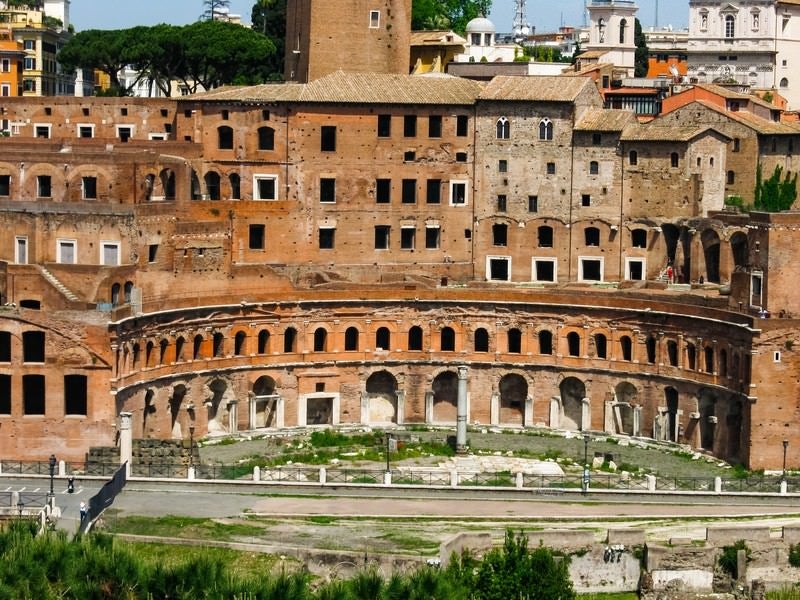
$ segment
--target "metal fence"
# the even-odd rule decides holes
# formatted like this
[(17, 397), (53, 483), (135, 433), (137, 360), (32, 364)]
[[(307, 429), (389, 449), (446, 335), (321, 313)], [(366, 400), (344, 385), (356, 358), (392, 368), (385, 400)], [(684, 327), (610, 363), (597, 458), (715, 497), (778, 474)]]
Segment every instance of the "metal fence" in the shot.
[[(391, 471), (391, 485), (470, 488), (474, 487), (519, 488), (530, 489), (542, 493), (547, 490), (582, 490), (582, 474), (551, 475), (521, 474), (509, 471), (495, 472), (457, 471), (454, 479), (451, 470), (401, 467), (394, 467)], [(655, 492), (678, 492), (781, 493), (784, 479), (788, 493), (800, 493), (800, 477), (760, 476), (742, 478), (682, 477), (652, 477)], [(263, 466), (257, 470), (257, 481), (264, 483), (303, 484), (328, 484), (384, 485), (386, 472), (382, 469), (306, 466)], [(214, 464), (151, 463), (132, 465), (131, 476), (137, 477), (188, 480), (193, 470), (196, 480), (235, 481), (256, 481), (252, 464)], [(589, 490), (649, 491), (652, 485), (648, 478), (610, 473), (591, 473)], [(76, 463), (65, 463), (65, 475), (72, 477), (90, 476), (109, 477), (119, 472), (120, 465), (116, 463)], [(2, 474), (48, 476), (49, 462), (2, 461)], [(31, 492), (19, 501), (27, 505), (45, 505), (48, 494)], [(0, 494), (0, 507), (4, 497)]]

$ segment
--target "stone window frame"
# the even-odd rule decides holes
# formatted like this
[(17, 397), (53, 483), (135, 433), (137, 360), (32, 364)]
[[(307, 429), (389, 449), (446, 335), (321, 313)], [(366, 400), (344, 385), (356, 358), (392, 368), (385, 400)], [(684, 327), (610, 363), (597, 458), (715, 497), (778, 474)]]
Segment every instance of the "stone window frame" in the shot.
[(40, 128), (46, 129), (47, 133), (46, 137), (44, 136), (40, 136), (44, 139), (48, 139), (52, 138), (52, 127), (53, 127), (51, 123), (33, 123), (33, 137), (36, 138), (41, 137), (36, 134)]
[[(29, 260), (29, 251), (28, 236), (15, 236), (14, 245), (14, 260), (15, 264), (28, 264)], [(24, 247), (24, 256), (25, 257), (21, 256), (21, 248)], [(20, 242), (24, 242), (24, 244), (20, 244)]]
[[(56, 262), (59, 264), (78, 264), (78, 243), (76, 238), (56, 238)], [(62, 246), (71, 245), (73, 250), (74, 262), (67, 263), (62, 261)]]
[[(647, 278), (647, 261), (646, 257), (625, 257), (624, 264), (624, 277), (626, 281), (645, 281)], [(631, 272), (630, 268), (632, 263), (640, 263), (642, 276), (641, 279), (633, 279), (631, 276)]]
[[(121, 242), (114, 240), (101, 240), (99, 247), (99, 260), (98, 264), (104, 266), (119, 266), (121, 263)], [(106, 264), (104, 261), (104, 252), (107, 247), (113, 247), (116, 249), (116, 253), (117, 259), (116, 264)]]
[(417, 229), (415, 225), (400, 225), (400, 250), (413, 251), (416, 249), (416, 233)]
[[(508, 282), (512, 281), (512, 256), (508, 255), (487, 255), (485, 265), (485, 277), (486, 281), (504, 281)], [(491, 268), (492, 262), (497, 260), (504, 260), (507, 265), (507, 275), (505, 279), (496, 278), (492, 277), (492, 270)]]
[(501, 140), (510, 140), (510, 128), (511, 124), (508, 118), (502, 115), (496, 122), (496, 139)]
[[(465, 179), (463, 180), (457, 179), (455, 180), (450, 180), (448, 186), (450, 193), (449, 203), (452, 206), (464, 207), (469, 205), (469, 181)], [(458, 189), (463, 185), (463, 199), (459, 200), (456, 195)]]
[[(135, 125), (131, 124), (115, 124), (116, 139), (125, 140), (131, 139), (135, 137), (136, 129)], [(125, 130), (129, 130), (129, 135), (124, 139), (121, 134), (121, 130)]]
[[(277, 201), (279, 198), (279, 178), (278, 174), (264, 173), (253, 174), (252, 180), (253, 188), (252, 197), (254, 201)], [(260, 197), (260, 192), (258, 183), (263, 180), (274, 180), (274, 198), (264, 198)]]
[[(553, 283), (557, 283), (558, 279), (558, 258), (556, 257), (533, 256), (531, 259), (531, 281), (536, 282)], [(537, 273), (537, 263), (541, 263), (548, 262), (553, 265), (553, 279), (539, 279)]]
[[(77, 123), (75, 127), (76, 127), (76, 138), (91, 139), (95, 138), (95, 124), (91, 123)], [(82, 135), (82, 130), (88, 129), (91, 135), (87, 136)]]
[[(604, 267), (605, 257), (601, 256), (582, 255), (578, 257), (578, 282), (601, 283), (605, 281), (605, 276)], [(599, 279), (586, 279), (584, 272), (584, 261), (598, 261), (600, 264), (600, 268)]]
[(544, 118), (540, 120), (538, 127), (539, 131), (538, 136), (539, 141), (553, 141), (554, 137), (554, 124), (548, 117), (544, 117)]
[(368, 29), (376, 29), (380, 28), (380, 19), (381, 15), (379, 10), (369, 10), (369, 22)]
[[(749, 304), (751, 308), (756, 308), (761, 309), (763, 305), (764, 272), (760, 271), (753, 271), (750, 273), (749, 298)], [(757, 293), (756, 291), (756, 281), (758, 282)]]

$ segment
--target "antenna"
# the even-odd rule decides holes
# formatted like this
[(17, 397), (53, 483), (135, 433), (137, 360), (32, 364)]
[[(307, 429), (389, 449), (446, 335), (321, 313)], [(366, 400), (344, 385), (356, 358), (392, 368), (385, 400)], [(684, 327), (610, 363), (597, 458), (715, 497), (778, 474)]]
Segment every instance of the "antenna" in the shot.
[(526, 18), (526, 7), (525, 9), (526, 0), (515, 0), (515, 15), (512, 29), (515, 41), (520, 42), (529, 35), (530, 27)]
[(583, 19), (583, 26), (585, 29), (588, 25), (588, 20), (587, 22), (589, 11), (589, 0), (585, 0), (584, 4)]
[(658, 29), (659, 25), (659, 0), (655, 0), (655, 24), (654, 22), (655, 29)]

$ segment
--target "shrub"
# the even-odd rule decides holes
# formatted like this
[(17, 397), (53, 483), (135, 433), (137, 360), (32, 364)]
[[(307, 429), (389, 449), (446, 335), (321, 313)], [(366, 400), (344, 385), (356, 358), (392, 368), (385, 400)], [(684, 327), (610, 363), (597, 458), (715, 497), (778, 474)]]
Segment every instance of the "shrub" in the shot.
[(745, 550), (746, 560), (749, 561), (751, 552), (744, 540), (739, 540), (732, 545), (728, 546), (723, 546), (721, 555), (718, 560), (719, 567), (733, 578), (738, 580), (738, 550)]
[(800, 567), (800, 544), (791, 544), (789, 548), (789, 564), (793, 567)]

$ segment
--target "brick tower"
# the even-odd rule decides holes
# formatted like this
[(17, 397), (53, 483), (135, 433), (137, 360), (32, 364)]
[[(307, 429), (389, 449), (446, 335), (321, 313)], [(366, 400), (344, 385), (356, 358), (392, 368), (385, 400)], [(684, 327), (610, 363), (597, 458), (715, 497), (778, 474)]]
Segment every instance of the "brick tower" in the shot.
[(411, 0), (288, 0), (287, 9), (285, 76), (286, 81), (305, 83), (340, 69), (345, 71), (407, 74), (410, 56)]

